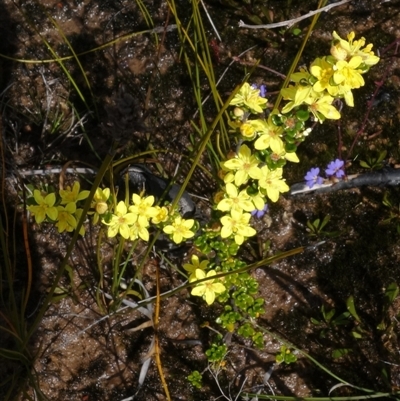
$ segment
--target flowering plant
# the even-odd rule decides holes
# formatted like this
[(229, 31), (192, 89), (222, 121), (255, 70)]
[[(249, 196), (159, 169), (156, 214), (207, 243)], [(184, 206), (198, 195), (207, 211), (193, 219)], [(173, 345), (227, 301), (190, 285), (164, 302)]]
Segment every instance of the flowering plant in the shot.
[[(344, 161), (339, 159), (330, 162), (325, 170), (325, 173), (328, 179), (341, 179), (345, 176), (344, 165)], [(316, 184), (321, 185), (324, 181), (323, 177), (320, 176), (320, 167), (316, 167), (310, 169), (305, 176), (306, 185), (311, 189)]]
[[(258, 233), (251, 223), (268, 212), (268, 202), (277, 202), (281, 194), (290, 190), (283, 176), (286, 162), (298, 163), (297, 148), (312, 131), (307, 125), (308, 120), (322, 123), (327, 119), (338, 120), (341, 116), (337, 104), (343, 99), (348, 106), (354, 106), (353, 90), (364, 85), (363, 75), (380, 60), (372, 51), (372, 45), (365, 46), (365, 38), (355, 41), (353, 32), (347, 36), (347, 42), (334, 32), (330, 55), (316, 58), (309, 67), (291, 75), (292, 85), (280, 91), (287, 103), (279, 110), (267, 111), (266, 89), (264, 85), (251, 85), (245, 82), (229, 103), (232, 107), (230, 125), (232, 134), (237, 140), (237, 149), (220, 162), (220, 190), (215, 196), (210, 218), (207, 224), (201, 225), (193, 218), (185, 219), (170, 204), (158, 205), (153, 194), (132, 194), (131, 198), (117, 201), (113, 196), (110, 188), (97, 189), (91, 204), (92, 223), (104, 225), (109, 238), (119, 237), (131, 241), (150, 241), (150, 226), (157, 227), (177, 245), (193, 240), (194, 250), (190, 263), (183, 263), (184, 272), (192, 289), (190, 294), (203, 298), (209, 306), (216, 300), (226, 304), (217, 321), (222, 327), (231, 332), (237, 329), (242, 335), (253, 340), (258, 346), (262, 347), (262, 335), (243, 323), (243, 317), (257, 318), (263, 311), (263, 299), (257, 297), (258, 281), (241, 268), (247, 265), (236, 257), (241, 245)], [(28, 208), (39, 224), (45, 221), (56, 223), (59, 232), (75, 230), (81, 211), (79, 203), (88, 197), (89, 191), (80, 191), (79, 183), (75, 182), (72, 187), (59, 191), (59, 197), (54, 193), (43, 193), (35, 189)], [(337, 159), (329, 164), (325, 172), (328, 177), (342, 178), (345, 174), (344, 161)], [(312, 168), (305, 178), (310, 187), (323, 182), (319, 168)], [(228, 305), (228, 299), (234, 306)]]
[[(34, 188), (33, 197), (28, 199), (28, 203), (27, 210), (31, 212), (34, 217), (37, 224), (39, 224), (45, 221), (55, 223), (59, 233), (66, 231), (71, 233), (77, 226), (77, 220), (79, 220), (82, 209), (77, 207), (77, 204), (88, 197), (90, 191), (80, 191), (80, 186), (79, 182), (75, 182), (72, 188), (68, 187), (64, 190), (60, 189), (58, 196), (53, 192), (48, 193)], [(84, 228), (82, 227), (80, 232), (83, 236), (84, 233)]]

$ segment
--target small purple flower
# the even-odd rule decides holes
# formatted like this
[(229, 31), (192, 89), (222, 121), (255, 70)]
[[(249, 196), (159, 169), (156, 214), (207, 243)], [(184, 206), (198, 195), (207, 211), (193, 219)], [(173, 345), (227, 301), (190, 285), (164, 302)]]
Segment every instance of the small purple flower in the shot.
[(345, 174), (344, 169), (343, 171), (344, 162), (343, 160), (337, 159), (336, 160), (329, 163), (325, 172), (328, 177), (333, 176), (337, 178), (342, 178)]
[(259, 219), (263, 217), (265, 213), (267, 213), (269, 208), (267, 204), (265, 204), (263, 209), (261, 210), (256, 209), (251, 212), (251, 215)]
[(260, 97), (266, 98), (267, 89), (265, 85), (263, 84), (259, 85), (255, 84), (253, 84), (250, 86), (254, 89), (259, 89), (260, 91)]
[(319, 176), (320, 170), (317, 166), (316, 168), (311, 168), (310, 171), (308, 171), (304, 178), (308, 187), (311, 188), (316, 184), (322, 184), (323, 182), (323, 178)]
[(264, 98), (266, 97), (267, 90), (266, 86), (262, 84), (262, 86), (261, 84), (259, 88), (260, 90), (260, 96)]

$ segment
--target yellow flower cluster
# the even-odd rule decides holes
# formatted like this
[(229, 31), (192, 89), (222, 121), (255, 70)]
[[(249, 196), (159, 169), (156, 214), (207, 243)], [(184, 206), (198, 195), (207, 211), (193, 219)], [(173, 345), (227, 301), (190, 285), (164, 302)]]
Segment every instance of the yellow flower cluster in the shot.
[(239, 106), (239, 109), (235, 112), (240, 113), (240, 110), (247, 109), (251, 113), (257, 114), (262, 112), (265, 108), (267, 104), (267, 99), (261, 97), (259, 89), (252, 88), (248, 83), (245, 83), (235, 97), (231, 100), (230, 105), (235, 106)]
[[(333, 104), (334, 99), (343, 98), (350, 107), (354, 105), (352, 90), (364, 85), (363, 74), (380, 59), (374, 55), (371, 44), (366, 45), (364, 37), (354, 41), (355, 35), (352, 31), (345, 40), (333, 31), (333, 41), (329, 56), (316, 58), (309, 68), (291, 75), (292, 85), (281, 91), (283, 98), (288, 101), (279, 114), (275, 110), (266, 117), (264, 112), (268, 102), (261, 90), (245, 82), (230, 103), (233, 108), (230, 125), (239, 136), (237, 151), (222, 162), (219, 175), (224, 181), (223, 188), (214, 198), (218, 222), (213, 221), (195, 240), (198, 251), (210, 255), (210, 249), (220, 251), (215, 261), (202, 260), (196, 255), (192, 255), (191, 262), (183, 265), (192, 287), (191, 294), (203, 298), (210, 306), (219, 295), (221, 300), (229, 296), (228, 279), (215, 278), (217, 272), (229, 267), (228, 256), (233, 259), (239, 246), (248, 238), (256, 235), (256, 231), (251, 225), (251, 215), (255, 212), (265, 212), (267, 201), (277, 202), (281, 194), (290, 190), (283, 177), (283, 167), (287, 161), (299, 162), (296, 152), (298, 145), (308, 133), (305, 124), (311, 114), (321, 123), (326, 119), (340, 119), (340, 114)], [(183, 219), (176, 210), (172, 210), (170, 206), (156, 206), (154, 196), (134, 193), (129, 200), (116, 203), (109, 188), (102, 189), (98, 188), (93, 198), (89, 214), (93, 215), (93, 224), (100, 222), (107, 227), (107, 236), (111, 238), (120, 235), (123, 239), (149, 241), (151, 225), (156, 225), (177, 244), (194, 237), (198, 224), (192, 219)], [(59, 191), (59, 195), (34, 190), (28, 209), (34, 216), (37, 223), (48, 221), (55, 223), (59, 232), (75, 230), (82, 211), (77, 205), (89, 196), (89, 191), (80, 191), (80, 184), (76, 181), (73, 186)], [(227, 254), (227, 260), (221, 259)]]
[(195, 233), (191, 230), (195, 224), (193, 219), (184, 220), (181, 216), (171, 215), (170, 211), (167, 207), (153, 206), (155, 201), (154, 195), (145, 197), (133, 193), (132, 198), (133, 205), (126, 205), (124, 201), (120, 201), (108, 220), (104, 219), (101, 221), (108, 226), (107, 237), (115, 237), (118, 233), (124, 238), (133, 241), (139, 238), (145, 241), (149, 241), (149, 230), (150, 223), (163, 226), (163, 231), (170, 236), (175, 243), (179, 244), (186, 239), (192, 238)]
[(379, 59), (372, 50), (372, 44), (365, 46), (365, 38), (354, 41), (355, 33), (351, 32), (347, 36), (347, 41), (341, 38), (337, 33), (333, 32), (333, 43), (330, 51), (331, 55), (316, 59), (311, 65), (309, 71), (305, 69), (298, 73), (292, 74), (291, 79), (295, 84), (281, 90), (283, 98), (289, 101), (282, 110), (283, 114), (289, 113), (295, 106), (306, 105), (317, 121), (322, 123), (324, 119), (340, 119), (340, 113), (332, 104), (335, 98), (343, 98), (348, 106), (354, 107), (353, 89), (359, 88), (365, 84), (362, 75), (372, 66), (378, 63)]
[[(190, 273), (189, 282), (194, 284), (196, 286), (192, 289), (191, 294), (195, 296), (202, 296), (209, 306), (214, 302), (217, 294), (220, 294), (226, 291), (226, 287), (218, 280), (211, 278), (216, 275), (216, 270), (210, 270), (206, 272), (208, 265), (208, 260), (204, 260), (200, 262), (198, 255), (192, 255), (191, 262), (183, 265), (184, 269)], [(196, 282), (205, 278), (209, 278), (203, 282), (195, 284)]]
[(234, 129), (239, 131), (244, 140), (256, 140), (254, 145), (255, 149), (260, 150), (270, 149), (275, 160), (284, 159), (295, 162), (299, 161), (294, 152), (286, 152), (284, 144), (281, 138), (283, 131), (283, 127), (278, 127), (272, 123), (271, 118), (267, 120), (261, 118), (253, 119), (249, 119), (250, 114), (260, 114), (267, 105), (267, 100), (260, 96), (260, 89), (253, 89), (246, 81), (242, 86), (236, 95), (231, 101), (229, 105), (236, 106), (233, 112), (235, 120), (230, 124)]
[[(354, 31), (347, 36), (347, 41), (342, 38), (334, 31), (331, 55), (315, 59), (309, 70), (303, 69), (290, 77), (294, 84), (280, 91), (288, 102), (278, 115), (275, 110), (266, 119), (262, 114), (267, 105), (266, 99), (260, 95), (260, 90), (245, 82), (230, 103), (234, 108), (230, 125), (240, 137), (240, 142), (251, 142), (251, 146), (241, 144), (235, 155), (220, 164), (225, 186), (216, 207), (220, 211), (228, 213), (219, 219), (222, 225), (221, 238), (233, 237), (237, 244), (241, 245), (247, 237), (255, 236), (255, 231), (250, 225), (250, 212), (256, 209), (263, 210), (267, 199), (273, 202), (277, 201), (281, 193), (287, 192), (289, 188), (282, 176), (284, 164), (288, 161), (299, 162), (296, 152), (297, 146), (309, 132), (303, 125), (311, 113), (317, 121), (322, 122), (326, 119), (340, 119), (340, 114), (333, 104), (334, 99), (343, 98), (348, 105), (354, 106), (352, 90), (364, 85), (363, 74), (380, 59), (372, 52), (372, 44), (365, 46), (365, 39), (354, 40)], [(299, 106), (304, 106), (296, 111)]]
[[(55, 193), (43, 193), (36, 188), (33, 192), (33, 196), (27, 209), (34, 216), (36, 223), (39, 224), (46, 220), (52, 222), (54, 221), (59, 233), (66, 231), (71, 232), (76, 228), (82, 212), (82, 209), (77, 207), (77, 202), (85, 199), (89, 196), (89, 191), (80, 191), (80, 186), (79, 182), (75, 182), (72, 187), (72, 188), (68, 186), (65, 190), (60, 190), (59, 195), (60, 199), (57, 198)], [(83, 226), (80, 230), (80, 234), (84, 235), (84, 229)]]
[[(100, 221), (108, 227), (107, 234), (109, 238), (114, 237), (118, 234), (126, 239), (135, 240), (139, 238), (145, 241), (149, 241), (149, 228), (151, 223), (162, 227), (164, 232), (171, 236), (172, 240), (177, 244), (196, 235), (193, 230), (195, 223), (193, 219), (186, 220), (166, 207), (154, 206), (155, 199), (153, 195), (145, 197), (137, 194), (132, 194), (132, 204), (127, 204), (121, 200), (114, 208), (111, 196), (111, 190), (108, 188), (102, 189), (98, 187), (91, 203), (89, 214), (93, 215), (93, 225)], [(77, 207), (77, 202), (84, 200), (88, 197), (89, 191), (80, 191), (80, 182), (75, 182), (72, 188), (68, 187), (64, 190), (60, 190), (58, 200), (55, 193), (43, 193), (35, 188), (30, 204), (27, 208), (35, 217), (35, 221), (39, 224), (46, 220), (55, 224), (59, 232), (66, 231), (70, 232), (74, 230), (83, 210)], [(84, 235), (84, 228), (82, 227), (79, 234)]]
[[(237, 244), (241, 245), (247, 237), (255, 236), (256, 232), (250, 225), (251, 212), (256, 209), (260, 210), (264, 209), (267, 197), (274, 202), (278, 200), (280, 192), (288, 192), (289, 188), (282, 177), (282, 168), (270, 169), (267, 165), (263, 165), (247, 144), (242, 144), (235, 156), (221, 163), (225, 186), (216, 207), (220, 211), (227, 213), (219, 219), (222, 225), (221, 232), (221, 238), (233, 237)], [(231, 125), (241, 134), (242, 140), (254, 141), (253, 146), (258, 151), (268, 150), (271, 159), (277, 161), (281, 159), (298, 162), (297, 155), (293, 152), (286, 152), (284, 141), (282, 140), (283, 128), (274, 125), (271, 119), (266, 120), (261, 118), (249, 119), (252, 113), (261, 113), (267, 104), (266, 99), (260, 96), (260, 90), (252, 88), (248, 83), (244, 83), (238, 93), (232, 100), (229, 105), (236, 106), (233, 112), (235, 120)], [(256, 186), (256, 191), (249, 191), (249, 182)]]
[[(250, 149), (247, 145), (243, 144), (234, 158), (228, 160), (222, 163), (222, 167), (226, 172), (224, 179), (225, 185), (223, 198), (217, 205), (217, 210), (230, 213), (220, 218), (222, 224), (221, 237), (226, 238), (234, 236), (235, 241), (239, 246), (243, 243), (246, 237), (254, 236), (257, 232), (250, 225), (250, 212), (256, 209), (263, 210), (267, 198), (274, 202), (278, 200), (280, 193), (286, 192), (290, 189), (282, 177), (283, 169), (279, 168), (271, 171), (267, 165), (262, 166), (259, 160), (252, 154)], [(258, 192), (252, 195), (249, 193), (247, 184), (250, 179), (258, 186)], [(245, 186), (242, 190), (238, 188)]]

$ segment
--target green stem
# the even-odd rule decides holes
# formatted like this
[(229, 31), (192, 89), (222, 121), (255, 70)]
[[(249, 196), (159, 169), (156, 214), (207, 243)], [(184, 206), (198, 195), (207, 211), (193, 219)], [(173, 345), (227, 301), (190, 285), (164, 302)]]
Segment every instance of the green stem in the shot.
[(66, 266), (74, 248), (79, 237), (79, 232), (90, 208), (92, 200), (106, 172), (109, 168), (112, 162), (117, 144), (115, 144), (112, 150), (105, 158), (97, 174), (89, 195), (84, 205), (80, 220), (78, 222), (69, 245), (68, 245), (66, 253), (62, 261), (54, 280), (53, 284), (47, 294), (24, 340), (23, 346), (26, 346), (30, 338), (37, 328), (41, 321), (54, 295), (54, 293), (63, 274)]
[[(238, 274), (262, 267), (272, 264), (272, 263), (303, 252), (306, 249), (303, 247), (300, 247), (284, 252), (278, 254), (262, 260), (258, 262), (254, 263), (232, 271), (220, 273), (210, 277), (206, 277), (200, 280), (196, 280), (196, 284), (211, 280), (222, 278), (231, 274)], [(160, 295), (160, 299), (165, 299), (185, 289), (193, 286), (193, 283), (187, 283), (168, 292)], [(151, 297), (141, 301), (139, 301), (137, 307), (131, 309), (133, 310), (146, 305), (151, 302), (154, 302), (156, 297)]]
[[(316, 23), (317, 23), (320, 13), (314, 15), (314, 16), (308, 29), (307, 33), (297, 54), (292, 64), (284, 82), (281, 89), (288, 87), (291, 77), (297, 67), (298, 64), (305, 47), (312, 32)], [(274, 110), (279, 110), (279, 106), (282, 99), (281, 91), (277, 98), (274, 106)], [(318, 8), (324, 7), (327, 3), (328, 0), (320, 0)]]

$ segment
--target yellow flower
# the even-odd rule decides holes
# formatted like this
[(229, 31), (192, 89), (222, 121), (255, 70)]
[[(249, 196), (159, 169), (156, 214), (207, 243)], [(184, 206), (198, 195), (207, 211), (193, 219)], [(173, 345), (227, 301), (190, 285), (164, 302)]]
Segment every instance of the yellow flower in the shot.
[(132, 197), (133, 205), (129, 207), (129, 211), (137, 215), (145, 217), (148, 220), (158, 215), (158, 211), (153, 205), (155, 200), (154, 196), (150, 196), (143, 198), (137, 194), (133, 194)]
[(324, 122), (320, 115), (322, 115), (328, 119), (340, 119), (341, 116), (339, 112), (332, 104), (334, 98), (329, 95), (325, 95), (321, 96), (314, 92), (315, 97), (310, 96), (306, 99), (305, 103), (309, 105), (309, 110), (320, 123)]
[(217, 209), (223, 211), (228, 211), (232, 209), (251, 211), (254, 209), (253, 203), (250, 200), (250, 196), (248, 195), (246, 190), (242, 190), (240, 193), (235, 185), (231, 183), (226, 183), (226, 194), (228, 198), (223, 199), (217, 204)]
[(225, 173), (225, 175), (223, 177), (224, 182), (226, 183), (230, 183), (234, 181), (235, 179), (235, 175), (234, 173), (230, 171), (230, 172)]
[(250, 196), (251, 200), (254, 205), (253, 211), (255, 209), (262, 210), (264, 209), (266, 201), (265, 202), (265, 198), (259, 191), (258, 193)]
[(39, 190), (35, 189), (34, 192), (34, 199), (37, 205), (31, 205), (26, 208), (34, 215), (36, 223), (40, 224), (45, 220), (46, 216), (54, 221), (57, 220), (58, 212), (57, 208), (54, 206), (56, 198), (54, 193), (46, 194), (44, 197)]
[(60, 190), (59, 193), (61, 197), (61, 204), (63, 205), (67, 204), (71, 202), (76, 203), (76, 202), (87, 198), (90, 192), (90, 191), (85, 190), (80, 192), (80, 183), (77, 181), (75, 181), (72, 188), (68, 185), (66, 190)]
[(224, 293), (226, 290), (225, 286), (221, 283), (214, 280), (216, 279), (210, 279), (217, 274), (215, 270), (210, 270), (207, 274), (201, 269), (196, 269), (194, 276), (191, 281), (194, 284), (196, 284), (196, 281), (206, 278), (210, 278), (209, 280), (202, 282), (197, 284), (195, 288), (192, 289), (191, 294), (195, 296), (201, 296), (206, 301), (209, 306), (215, 301), (216, 294)]
[(195, 273), (197, 269), (203, 270), (203, 271), (207, 268), (209, 261), (207, 260), (199, 261), (199, 257), (196, 255), (192, 255), (191, 261), (190, 265), (189, 263), (183, 265), (184, 268), (189, 274), (190, 272), (189, 281), (196, 277)]
[(281, 159), (285, 159), (289, 161), (298, 163), (300, 161), (299, 160), (295, 152), (286, 152), (284, 145), (282, 144), (279, 148), (277, 147), (274, 149), (272, 155), (271, 153), (271, 158), (273, 161), (277, 161)]
[(112, 216), (110, 221), (108, 223), (104, 222), (104, 224), (109, 225), (107, 234), (109, 238), (114, 237), (118, 232), (123, 238), (128, 239), (130, 236), (130, 226), (136, 222), (138, 216), (133, 213), (128, 213), (126, 205), (123, 201), (120, 201), (117, 206), (115, 212)]
[(70, 201), (65, 207), (61, 206), (57, 207), (58, 212), (58, 216), (56, 226), (58, 228), (58, 232), (61, 233), (65, 231), (72, 232), (76, 228), (77, 224), (76, 218), (72, 215), (76, 212), (76, 203)]
[(352, 91), (348, 88), (343, 87), (341, 91), (341, 94), (344, 98), (347, 105), (351, 107), (354, 107), (354, 99)]
[(251, 217), (251, 213), (243, 213), (243, 211), (232, 209), (230, 215), (223, 216), (220, 220), (223, 226), (221, 230), (221, 237), (226, 238), (232, 235), (234, 235), (235, 242), (239, 245), (243, 243), (246, 237), (250, 237), (256, 234), (256, 230), (249, 226), (249, 222)]
[(311, 74), (316, 78), (317, 78), (317, 82), (313, 86), (313, 90), (317, 92), (321, 92), (325, 90), (329, 90), (331, 86), (333, 74), (334, 74), (334, 70), (332, 64), (328, 63), (325, 58), (316, 58), (311, 65), (310, 70)]
[[(321, 116), (317, 112), (321, 113), (325, 118), (334, 119), (340, 119), (340, 114), (336, 108), (332, 104), (334, 98), (326, 93), (324, 90), (328, 90), (333, 96), (341, 96), (341, 90), (345, 91), (347, 88), (337, 85), (333, 86), (327, 83), (322, 82), (320, 88), (318, 88), (319, 92), (310, 87), (307, 92), (307, 96), (301, 96), (301, 104), (309, 105), (309, 109), (318, 121), (322, 122)], [(296, 92), (297, 88), (291, 87), (286, 90), (286, 99), (288, 99), (296, 97)], [(282, 110), (283, 113), (286, 113), (296, 106), (301, 105), (293, 101), (285, 106)], [(278, 149), (276, 150), (273, 149), (274, 153), (280, 154)], [(318, 81), (314, 86), (318, 84)]]
[(292, 110), (295, 107), (299, 106), (304, 103), (305, 99), (309, 96), (312, 89), (312, 85), (305, 85), (297, 84), (294, 86), (292, 85), (287, 88), (281, 89), (281, 93), (284, 99), (290, 101), (281, 110), (282, 114), (285, 114)]
[(349, 89), (359, 88), (364, 85), (364, 80), (360, 73), (357, 69), (360, 65), (362, 61), (362, 58), (358, 56), (354, 56), (348, 62), (343, 60), (338, 61), (334, 67), (333, 81), (338, 85), (342, 85), (351, 88)]
[(285, 192), (289, 191), (289, 187), (282, 178), (283, 168), (278, 168), (274, 170), (270, 170), (267, 166), (263, 166), (261, 170), (262, 170), (262, 178), (258, 182), (259, 186), (265, 190), (268, 197), (271, 201), (275, 202), (279, 199), (279, 194)]
[(157, 213), (152, 219), (152, 223), (156, 225), (167, 221), (169, 214), (167, 207), (163, 206), (162, 207), (158, 206), (155, 206)]
[(238, 153), (235, 158), (226, 161), (222, 163), (223, 167), (227, 169), (236, 171), (234, 177), (235, 185), (238, 187), (247, 181), (250, 177), (257, 180), (260, 176), (260, 169), (258, 166), (259, 162), (254, 155), (251, 154), (251, 150), (246, 145), (242, 145)]
[(372, 50), (373, 44), (368, 44), (365, 48), (365, 39), (366, 38), (362, 37), (358, 40), (354, 41), (355, 36), (355, 32), (350, 32), (347, 36), (348, 41), (342, 39), (334, 30), (333, 35), (334, 39), (333, 44), (331, 48), (331, 55), (338, 60), (348, 60), (355, 56), (359, 56), (362, 58), (362, 62), (367, 66), (371, 66), (377, 64), (380, 59), (376, 56)]
[(312, 75), (306, 68), (302, 67), (299, 72), (293, 73), (290, 78), (290, 79), (292, 82), (301, 83), (303, 86), (310, 82), (312, 79)]
[(143, 240), (147, 242), (149, 241), (149, 233), (147, 227), (149, 226), (149, 222), (147, 218), (139, 215), (137, 219), (129, 228), (129, 237), (132, 242), (140, 237)]
[(175, 218), (173, 223), (163, 228), (163, 231), (167, 234), (172, 235), (172, 239), (176, 244), (180, 244), (184, 239), (192, 238), (194, 236), (194, 232), (190, 230), (194, 224), (194, 220), (192, 219), (185, 220), (179, 216)]
[(241, 135), (247, 139), (252, 139), (255, 137), (256, 133), (256, 131), (252, 123), (253, 120), (247, 120), (247, 121), (243, 123), (240, 125), (240, 129)]
[(238, 92), (232, 100), (231, 99), (230, 105), (235, 106), (245, 106), (253, 113), (262, 113), (263, 109), (265, 108), (267, 103), (267, 99), (260, 97), (260, 89), (253, 89), (246, 81), (242, 86)]
[(278, 127), (273, 124), (271, 117), (267, 121), (263, 120), (254, 120), (254, 125), (259, 135), (259, 137), (256, 141), (254, 145), (255, 149), (259, 150), (263, 150), (269, 148), (273, 150), (273, 151), (277, 151), (283, 146), (283, 142), (280, 136), (283, 132), (283, 127)]
[[(309, 109), (313, 114), (316, 119), (320, 122), (324, 121), (318, 113), (322, 114), (325, 118), (332, 119), (340, 119), (340, 112), (332, 105), (334, 98), (323, 91), (321, 92), (317, 92), (310, 86), (306, 96), (304, 98), (305, 91), (301, 97), (301, 104), (293, 100), (283, 107), (282, 114), (287, 113), (294, 107), (304, 104), (309, 105)], [(334, 96), (345, 96), (345, 101), (349, 91), (351, 95), (350, 89), (346, 86), (339, 85), (335, 86), (330, 85), (325, 88)], [(297, 87), (288, 87), (284, 96), (288, 100), (296, 97), (296, 93)], [(273, 152), (279, 154), (279, 150), (275, 150), (271, 148)]]
[(99, 219), (99, 216), (107, 212), (108, 208), (107, 200), (108, 202), (110, 195), (110, 189), (106, 187), (103, 191), (101, 188), (97, 188), (95, 193), (91, 204), (91, 208), (95, 210), (94, 216), (93, 219), (93, 224), (97, 223)]

